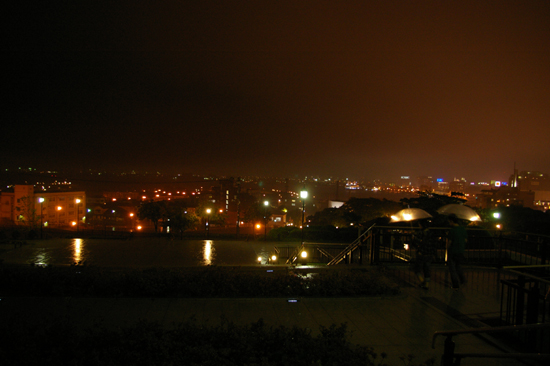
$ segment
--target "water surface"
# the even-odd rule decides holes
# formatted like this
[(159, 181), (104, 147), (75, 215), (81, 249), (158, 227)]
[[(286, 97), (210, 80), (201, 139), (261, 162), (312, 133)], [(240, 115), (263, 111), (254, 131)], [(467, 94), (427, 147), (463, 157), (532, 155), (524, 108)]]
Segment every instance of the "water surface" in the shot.
[(106, 267), (173, 267), (219, 265), (257, 265), (259, 256), (264, 264), (268, 257), (273, 251), (277, 243), (245, 241), (209, 240), (171, 240), (155, 238), (125, 240), (77, 239), (59, 239), (41, 240), (29, 242), (21, 247), (14, 248), (4, 244), (0, 249), (0, 257), (5, 264), (67, 265), (78, 263)]

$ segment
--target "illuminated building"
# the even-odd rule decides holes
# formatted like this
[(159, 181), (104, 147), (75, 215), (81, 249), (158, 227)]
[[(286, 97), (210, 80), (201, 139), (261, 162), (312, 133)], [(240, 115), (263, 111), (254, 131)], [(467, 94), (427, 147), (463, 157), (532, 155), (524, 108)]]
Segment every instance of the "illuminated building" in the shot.
[(4, 224), (26, 225), (30, 227), (39, 226), (41, 221), (43, 226), (63, 227), (70, 227), (83, 222), (86, 214), (86, 195), (84, 191), (54, 192), (35, 192), (33, 185), (15, 185), (12, 192), (2, 192), (0, 198), (2, 208), (0, 211), (0, 221)]

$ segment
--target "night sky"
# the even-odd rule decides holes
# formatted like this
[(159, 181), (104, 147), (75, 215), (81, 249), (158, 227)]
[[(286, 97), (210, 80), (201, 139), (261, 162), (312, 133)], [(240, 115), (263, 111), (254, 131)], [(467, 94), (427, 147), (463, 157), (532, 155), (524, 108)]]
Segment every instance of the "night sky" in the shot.
[(19, 165), (51, 169), (149, 170), (224, 175), (262, 175), (288, 177), (319, 175), (372, 179), (395, 180), (402, 175), (430, 175), (450, 179), (462, 177), (473, 180), (507, 179), (514, 167), (550, 173), (550, 1), (390, 1), (119, 1), (30, 2), (6, 11), (4, 58), (5, 96), (0, 151), (1, 168)]

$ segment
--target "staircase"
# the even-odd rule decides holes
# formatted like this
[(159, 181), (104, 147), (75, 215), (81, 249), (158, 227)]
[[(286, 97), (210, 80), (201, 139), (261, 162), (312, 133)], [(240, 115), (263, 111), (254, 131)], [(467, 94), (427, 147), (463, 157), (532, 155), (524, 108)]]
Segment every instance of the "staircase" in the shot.
[(373, 229), (375, 225), (374, 224), (370, 227), (360, 236), (347, 247), (327, 263), (327, 266), (335, 265), (341, 262), (344, 258), (352, 253), (356, 249), (372, 237), (373, 233)]

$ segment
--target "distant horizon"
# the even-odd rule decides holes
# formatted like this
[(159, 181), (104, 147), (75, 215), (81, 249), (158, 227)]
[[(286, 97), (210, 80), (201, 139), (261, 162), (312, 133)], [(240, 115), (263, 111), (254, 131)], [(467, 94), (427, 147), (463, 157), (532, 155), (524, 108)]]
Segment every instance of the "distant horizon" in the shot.
[[(97, 175), (106, 174), (118, 176), (135, 175), (153, 176), (158, 175), (174, 177), (181, 176), (221, 179), (234, 178), (267, 178), (274, 179), (309, 180), (313, 181), (317, 180), (325, 182), (334, 181), (348, 181), (394, 183), (398, 183), (402, 180), (401, 177), (409, 177), (410, 182), (415, 183), (419, 178), (426, 177), (430, 177), (435, 180), (442, 179), (446, 182), (460, 181), (464, 179), (467, 183), (490, 183), (493, 181), (508, 182), (509, 178), (514, 174), (513, 170), (504, 177), (495, 177), (484, 179), (473, 179), (470, 177), (451, 174), (446, 176), (443, 174), (430, 174), (418, 175), (404, 174), (394, 177), (388, 179), (378, 178), (354, 177), (350, 175), (317, 175), (309, 174), (299, 175), (295, 174), (291, 175), (233, 174), (212, 174), (185, 172), (179, 172), (176, 170), (162, 169), (98, 169), (88, 168), (84, 169), (66, 168), (47, 169), (39, 167), (27, 166), (19, 166), (17, 167), (1, 168), (3, 173), (16, 173), (21, 172), (25, 173), (50, 174), (90, 174)], [(520, 172), (539, 172), (546, 175), (549, 173), (540, 170), (516, 169)]]

